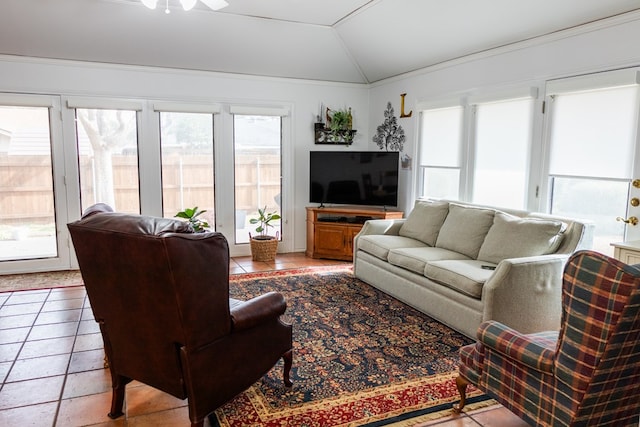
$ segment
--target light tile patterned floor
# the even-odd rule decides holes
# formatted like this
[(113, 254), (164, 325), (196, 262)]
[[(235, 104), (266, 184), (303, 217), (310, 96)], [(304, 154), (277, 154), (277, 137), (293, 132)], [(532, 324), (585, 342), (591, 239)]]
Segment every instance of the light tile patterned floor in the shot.
[[(0, 377), (2, 384), (0, 391), (0, 426), (54, 426), (58, 427), (99, 426), (145, 427), (158, 426), (189, 426), (186, 401), (180, 400), (135, 381), (128, 386), (124, 417), (112, 421), (107, 416), (111, 399), (109, 372), (103, 366), (102, 342), (97, 325), (93, 319), (82, 287), (74, 287), (7, 293), (0, 293)], [(429, 424), (441, 427), (465, 426), (522, 427), (527, 425), (499, 405), (476, 412), (455, 416)], [(302, 254), (279, 254), (275, 262), (253, 262), (250, 257), (234, 258), (230, 263), (230, 273), (251, 272), (295, 268), (317, 265), (332, 265), (340, 262), (307, 258)]]

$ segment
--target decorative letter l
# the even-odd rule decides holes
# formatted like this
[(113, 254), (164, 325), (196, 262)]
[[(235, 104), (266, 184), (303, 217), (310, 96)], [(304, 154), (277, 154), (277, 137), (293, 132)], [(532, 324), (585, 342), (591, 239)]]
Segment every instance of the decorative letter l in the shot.
[(401, 97), (401, 111), (400, 118), (408, 118), (412, 116), (412, 111), (411, 111), (407, 114), (405, 114), (404, 106), (405, 104), (405, 99), (406, 93), (404, 93), (400, 95)]

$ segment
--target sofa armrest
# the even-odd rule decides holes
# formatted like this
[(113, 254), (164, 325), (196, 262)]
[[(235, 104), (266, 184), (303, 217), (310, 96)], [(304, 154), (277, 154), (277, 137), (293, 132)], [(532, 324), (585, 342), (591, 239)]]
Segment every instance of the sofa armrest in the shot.
[(540, 334), (540, 337), (533, 335), (525, 335), (499, 322), (493, 321), (488, 321), (482, 323), (479, 327), (477, 336), (479, 341), (484, 345), (485, 349), (490, 349), (499, 353), (511, 359), (536, 370), (547, 373), (551, 373), (554, 365), (555, 347), (555, 340), (550, 339), (550, 334)]
[(279, 317), (286, 312), (286, 302), (284, 298), (280, 293), (274, 292), (270, 292), (261, 295), (250, 300), (246, 301), (231, 308), (230, 312), (232, 320), (232, 328), (234, 331), (252, 328), (257, 325)]
[(562, 278), (564, 267), (569, 255), (559, 254), (507, 259), (499, 263), (493, 275), (488, 279), (483, 288), (482, 299), (484, 303), (483, 321), (490, 320), (496, 320), (523, 333), (531, 333), (550, 330), (555, 331), (560, 330)]
[(405, 218), (401, 219), (378, 219), (366, 221), (358, 234), (353, 238), (353, 251), (354, 269), (357, 258), (356, 254), (358, 250), (358, 240), (360, 236), (369, 235), (397, 235), (400, 229), (406, 220)]
[(365, 222), (361, 230), (357, 235), (397, 235), (400, 229), (406, 220), (407, 219), (377, 219), (375, 220), (369, 220)]

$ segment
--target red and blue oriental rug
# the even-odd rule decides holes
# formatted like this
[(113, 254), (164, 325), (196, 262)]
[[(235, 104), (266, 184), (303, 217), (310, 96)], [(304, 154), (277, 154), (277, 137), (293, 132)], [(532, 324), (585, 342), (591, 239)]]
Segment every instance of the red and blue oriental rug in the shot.
[[(251, 426), (261, 427), (416, 426), (427, 421), (450, 415), (452, 403), (458, 400), (455, 378), (457, 374), (458, 349), (472, 340), (353, 277), (349, 268), (340, 271), (319, 269), (232, 276), (230, 291), (233, 298), (248, 299), (269, 291), (280, 291), (288, 301), (286, 320), (293, 324), (294, 360), (291, 376), (294, 386), (288, 389), (283, 385), (281, 361), (256, 384), (216, 411), (210, 418), (211, 425), (222, 427)], [(473, 388), (466, 411), (496, 403)]]

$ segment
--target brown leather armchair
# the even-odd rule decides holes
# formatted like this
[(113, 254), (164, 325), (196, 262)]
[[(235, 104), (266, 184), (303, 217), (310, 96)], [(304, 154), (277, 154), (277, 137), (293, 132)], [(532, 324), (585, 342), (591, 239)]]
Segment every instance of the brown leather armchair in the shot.
[(194, 233), (188, 224), (178, 220), (114, 213), (107, 205), (99, 204), (87, 209), (81, 220), (68, 224), (82, 275), (95, 319), (99, 323), (111, 372), (113, 391), (110, 418), (121, 417), (126, 383), (137, 380), (182, 399), (187, 398), (191, 426), (202, 426), (206, 416), (252, 384), (272, 368), (279, 358), (284, 358), (284, 384), (290, 386), (289, 374), (292, 363), (292, 327), (279, 319), (287, 308), (282, 294), (271, 292), (245, 302), (229, 299), (229, 251), (226, 239), (219, 233)]

